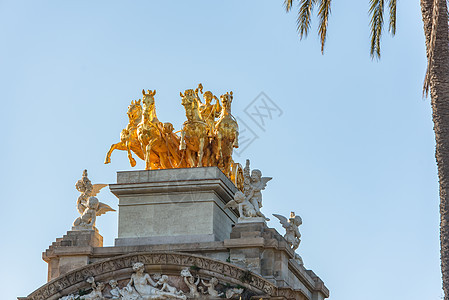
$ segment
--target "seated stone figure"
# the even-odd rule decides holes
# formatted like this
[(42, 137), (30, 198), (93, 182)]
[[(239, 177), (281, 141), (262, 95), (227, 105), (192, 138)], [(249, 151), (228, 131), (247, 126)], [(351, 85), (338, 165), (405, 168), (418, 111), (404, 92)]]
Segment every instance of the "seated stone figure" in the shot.
[(256, 217), (257, 215), (256, 209), (254, 208), (253, 204), (249, 202), (249, 201), (243, 193), (239, 191), (237, 191), (234, 196), (234, 200), (229, 201), (225, 206), (224, 209), (229, 208), (238, 209), (240, 218), (249, 218)]
[(124, 288), (130, 297), (135, 294), (141, 296), (137, 299), (149, 300), (152, 299), (186, 299), (186, 296), (160, 290), (161, 289), (156, 288), (157, 284), (153, 280), (148, 273), (144, 273), (144, 263), (138, 262), (133, 265), (133, 269), (136, 273), (133, 273), (129, 282), (125, 288)]

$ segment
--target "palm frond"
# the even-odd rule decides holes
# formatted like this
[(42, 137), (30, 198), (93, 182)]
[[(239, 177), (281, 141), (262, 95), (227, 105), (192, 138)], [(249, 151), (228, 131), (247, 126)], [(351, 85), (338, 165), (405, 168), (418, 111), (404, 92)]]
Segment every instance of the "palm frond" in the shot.
[(397, 0), (390, 0), (389, 3), (389, 13), (390, 17), (389, 22), (389, 32), (394, 36), (396, 32), (396, 14)]
[(291, 10), (293, 4), (293, 0), (284, 0), (284, 5), (287, 13), (288, 12)]
[(297, 19), (297, 29), (301, 40), (303, 37), (307, 37), (311, 24), (311, 16), (314, 4), (315, 4), (316, 0), (300, 0), (300, 6)]
[(318, 30), (320, 38), (321, 46), (321, 51), (323, 55), (325, 42), (326, 41), (327, 33), (328, 18), (331, 11), (331, 0), (321, 0), (320, 2), (318, 14), (319, 20), (319, 26)]
[(370, 0), (370, 4), (369, 13), (371, 16), (370, 24), (371, 30), (370, 37), (371, 35), (371, 43), (370, 54), (372, 58), (380, 58), (380, 41), (382, 33), (383, 20), (384, 6), (384, 0)]

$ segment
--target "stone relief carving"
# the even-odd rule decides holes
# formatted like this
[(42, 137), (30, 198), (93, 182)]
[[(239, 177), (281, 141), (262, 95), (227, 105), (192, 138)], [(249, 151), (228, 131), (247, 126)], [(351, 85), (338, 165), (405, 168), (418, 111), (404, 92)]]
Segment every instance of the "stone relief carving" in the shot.
[(181, 276), (182, 276), (185, 283), (188, 286), (189, 290), (189, 294), (188, 294), (190, 298), (200, 298), (200, 293), (198, 290), (198, 284), (200, 283), (200, 279), (198, 275), (196, 282), (192, 274), (190, 273), (189, 268), (184, 268), (181, 272)]
[[(156, 265), (160, 266), (169, 265), (176, 265), (187, 269), (192, 266), (196, 266), (208, 274), (217, 274), (238, 283), (247, 271), (237, 266), (224, 262), (197, 255), (172, 252), (153, 252), (149, 253), (130, 254), (91, 264), (86, 266), (81, 269), (70, 272), (32, 292), (26, 299), (29, 300), (45, 300), (58, 294), (63, 295), (68, 292), (73, 294), (72, 286), (79, 286), (84, 282), (86, 277), (97, 277), (113, 279), (115, 271), (132, 268), (135, 263), (141, 262), (147, 265)], [(251, 273), (248, 279), (244, 284), (247, 289), (257, 294), (276, 295), (277, 289), (274, 284), (255, 274)], [(142, 298), (134, 298), (136, 293), (129, 292), (124, 288), (128, 282), (122, 282), (120, 286), (116, 285), (113, 289), (111, 284), (111, 290), (116, 289), (115, 299), (137, 300)], [(69, 295), (58, 299), (71, 300), (80, 299), (79, 296)], [(104, 297), (107, 299), (114, 297), (111, 292), (104, 291)], [(183, 277), (194, 277), (189, 275), (185, 276), (181, 271), (179, 281), (182, 282)], [(184, 287), (186, 294), (191, 287)], [(208, 275), (203, 280), (210, 280), (210, 275)], [(207, 299), (210, 295), (200, 295)], [(177, 284), (173, 286), (180, 288)], [(188, 295), (189, 298), (196, 298)]]
[(226, 299), (240, 298), (240, 295), (243, 293), (244, 289), (242, 288), (231, 288), (227, 290), (225, 295), (226, 297)]
[(278, 218), (283, 227), (285, 228), (286, 232), (284, 236), (285, 239), (291, 248), (295, 251), (299, 246), (301, 240), (300, 239), (301, 235), (299, 231), (299, 227), (302, 223), (302, 220), (300, 216), (296, 216), (294, 212), (291, 212), (290, 217), (289, 219), (281, 215), (275, 214), (272, 215)]
[(238, 209), (240, 218), (239, 216), (238, 222), (245, 222), (270, 221), (260, 210), (262, 207), (262, 195), (261, 191), (265, 189), (267, 182), (273, 178), (271, 177), (262, 177), (261, 171), (254, 168), (250, 174), (250, 162), (247, 158), (246, 165), (243, 171), (243, 175), (244, 179), (243, 184), (243, 193), (239, 191), (235, 193), (234, 199), (228, 202), (225, 206), (225, 208), (229, 208)]
[(111, 279), (109, 282), (109, 284), (111, 288), (110, 293), (112, 297), (110, 298), (113, 299), (120, 299), (122, 295), (121, 291), (116, 280), (115, 279)]
[[(154, 282), (150, 275), (144, 272), (144, 263), (138, 262), (133, 265), (133, 269), (136, 273), (133, 273), (129, 282), (125, 288), (131, 295), (135, 294), (141, 297), (136, 299), (141, 299), (145, 300), (150, 299), (186, 299), (186, 296), (180, 291), (173, 287), (168, 284), (168, 277), (164, 274), (161, 279), (165, 278), (164, 282)], [(158, 289), (157, 286), (162, 284), (164, 286), (160, 289)]]
[(93, 277), (87, 277), (86, 282), (90, 283), (92, 291), (89, 294), (85, 295), (78, 295), (70, 294), (70, 295), (59, 298), (59, 300), (101, 300), (105, 299), (103, 296), (103, 292), (102, 292), (105, 286), (104, 283), (96, 283)]
[(104, 299), (103, 294), (102, 292), (105, 286), (104, 283), (96, 283), (93, 277), (89, 277), (86, 281), (91, 284), (92, 289), (91, 293), (88, 294), (79, 298), (82, 300), (102, 300)]
[[(212, 277), (209, 282), (205, 282), (204, 280), (201, 280), (202, 284), (207, 288), (207, 292), (203, 289), (201, 289), (203, 293), (204, 294), (208, 293), (207, 294), (214, 298), (219, 297), (220, 297), (224, 294), (222, 293), (217, 291), (215, 288), (218, 283), (218, 279), (214, 277)], [(200, 288), (202, 288), (201, 286)]]
[[(149, 274), (145, 273), (145, 268), (143, 262), (137, 262), (133, 264), (133, 273), (128, 283), (121, 289), (116, 279), (109, 280), (110, 289), (108, 294), (104, 295), (105, 284), (101, 282), (97, 283), (92, 276), (87, 278), (86, 282), (91, 284), (91, 292), (85, 295), (78, 295), (72, 294), (59, 298), (59, 300), (100, 300), (111, 299), (134, 300), (172, 299), (187, 299), (187, 297), (195, 299), (210, 299), (219, 298), (225, 295), (229, 299), (237, 297), (243, 293), (244, 288), (228, 288), (223, 292), (216, 290), (219, 281), (216, 277), (212, 277), (208, 282), (202, 279), (198, 276), (196, 282), (188, 267), (183, 269), (180, 274), (190, 291), (186, 296), (183, 291), (169, 284), (169, 275), (154, 274), (152, 278)], [(203, 286), (199, 286), (200, 280)], [(153, 278), (158, 278), (155, 282)]]
[(83, 171), (82, 179), (78, 180), (75, 185), (76, 189), (81, 193), (77, 200), (77, 209), (81, 216), (76, 219), (73, 224), (72, 230), (95, 230), (96, 215), (97, 217), (109, 211), (116, 211), (107, 205), (101, 202), (95, 197), (107, 184), (94, 184), (93, 186), (91, 182), (88, 178), (87, 170)]

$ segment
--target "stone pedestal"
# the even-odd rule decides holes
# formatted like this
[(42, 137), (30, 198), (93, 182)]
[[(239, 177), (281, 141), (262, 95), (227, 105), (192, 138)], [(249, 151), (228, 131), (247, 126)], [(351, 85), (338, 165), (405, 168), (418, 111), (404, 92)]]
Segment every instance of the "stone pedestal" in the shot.
[[(48, 282), (21, 300), (57, 300), (67, 296), (76, 298), (83, 290), (93, 297), (91, 282), (87, 282), (86, 278), (92, 276), (96, 282), (108, 283), (113, 278), (122, 290), (127, 285), (135, 272), (132, 268), (136, 262), (142, 263), (149, 276), (165, 275), (174, 287), (188, 294), (189, 289), (185, 284), (185, 269), (189, 270), (194, 280), (201, 279), (201, 287), (206, 288), (206, 283), (215, 278), (217, 292), (225, 294), (235, 288), (243, 288), (241, 299), (271, 299), (322, 300), (329, 297), (329, 291), (321, 280), (313, 271), (305, 269), (301, 259), (291, 248), (283, 236), (274, 229), (268, 227), (264, 219), (254, 218), (237, 223), (237, 212), (223, 208), (233, 197), (237, 189), (217, 167), (200, 168), (118, 172), (117, 184), (110, 184), (110, 189), (119, 199), (119, 213), (118, 236), (113, 247), (103, 247), (103, 239), (97, 230), (70, 231), (63, 237), (56, 240), (43, 254), (43, 258), (48, 264)], [(107, 298), (111, 295), (111, 286), (106, 284), (101, 294)], [(213, 293), (201, 296), (205, 299), (217, 299)]]
[(48, 281), (49, 281), (62, 275), (79, 267), (85, 266), (90, 263), (90, 257), (93, 252), (93, 248), (103, 246), (103, 237), (99, 234), (97, 230), (85, 230), (81, 231), (69, 231), (62, 238), (58, 238), (43, 254), (43, 260), (48, 263)]
[(224, 209), (224, 205), (232, 199), (237, 189), (231, 181), (216, 167), (134, 171), (117, 172), (117, 184), (109, 185), (111, 192), (119, 198), (119, 206), (118, 237), (115, 242), (116, 246), (150, 245), (155, 244), (192, 243), (218, 241), (222, 241), (229, 238), (232, 226), (237, 220), (237, 213), (228, 209)]
[(253, 222), (239, 223), (234, 226), (229, 239), (224, 241), (224, 245), (229, 251), (229, 259), (231, 263), (245, 269), (260, 275), (274, 283), (280, 290), (279, 294), (283, 294), (288, 299), (297, 299), (297, 297), (291, 297), (291, 293), (290, 288), (296, 291), (300, 291), (304, 298), (298, 298), (301, 299), (318, 300), (322, 300), (329, 297), (329, 291), (325, 286), (323, 282), (313, 271), (305, 269), (301, 260), (296, 259), (295, 253), (280, 234), (275, 229), (267, 227), (265, 221)]

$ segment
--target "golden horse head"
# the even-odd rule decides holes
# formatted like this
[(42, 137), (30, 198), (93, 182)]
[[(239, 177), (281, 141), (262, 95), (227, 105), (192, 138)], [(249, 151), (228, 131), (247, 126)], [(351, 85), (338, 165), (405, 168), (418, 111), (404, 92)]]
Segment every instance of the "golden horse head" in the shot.
[(233, 92), (231, 91), (232, 92), (227, 92), (227, 93), (220, 96), (222, 103), (224, 108), (230, 109), (233, 98)]
[(192, 89), (188, 89), (186, 90), (185, 91), (183, 95), (181, 91), (180, 94), (180, 95), (182, 99), (182, 106), (191, 105), (196, 102), (196, 95), (194, 90)]
[(148, 89), (146, 94), (145, 91), (146, 90), (142, 90), (143, 97), (142, 100), (144, 110), (153, 110), (155, 106), (155, 104), (154, 95), (156, 94), (156, 90), (153, 91), (149, 90)]
[(184, 93), (180, 92), (180, 95), (182, 99), (182, 102), (181, 102), (185, 109), (188, 121), (194, 121), (201, 120), (201, 118), (199, 112), (199, 107), (197, 99), (197, 95), (193, 89), (186, 89)]
[(140, 118), (141, 118), (142, 111), (141, 100), (139, 99), (138, 101), (134, 100), (133, 99), (131, 103), (128, 107), (127, 115), (128, 115), (130, 121), (137, 120)]

